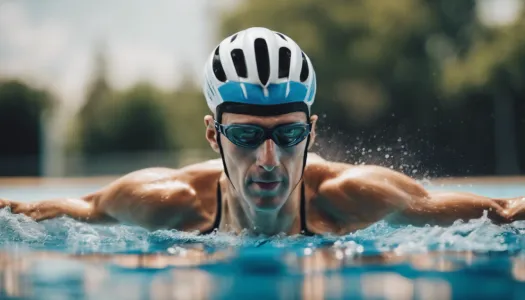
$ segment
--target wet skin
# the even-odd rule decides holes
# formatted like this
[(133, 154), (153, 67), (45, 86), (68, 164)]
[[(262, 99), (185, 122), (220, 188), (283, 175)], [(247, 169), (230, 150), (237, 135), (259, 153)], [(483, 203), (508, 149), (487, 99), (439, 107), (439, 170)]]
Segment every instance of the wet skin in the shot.
[[(245, 230), (257, 234), (273, 235), (278, 233), (297, 234), (301, 231), (299, 209), (301, 180), (305, 185), (306, 222), (309, 230), (316, 233), (346, 234), (386, 218), (390, 221), (411, 224), (449, 224), (458, 219), (479, 218), (486, 210), (490, 219), (497, 223), (505, 223), (525, 219), (525, 197), (506, 199), (493, 199), (469, 193), (449, 192), (430, 192), (408, 176), (390, 169), (371, 165), (354, 165), (328, 161), (313, 153), (309, 153), (303, 178), (301, 174), (306, 140), (291, 148), (280, 147), (271, 140), (267, 140), (254, 150), (233, 145), (225, 136), (216, 134), (212, 115), (204, 118), (206, 127), (205, 136), (213, 150), (219, 153), (217, 139), (220, 135), (225, 161), (231, 179), (225, 176), (221, 160), (217, 159), (183, 167), (179, 169), (151, 168), (130, 173), (120, 178), (98, 191), (77, 199), (54, 199), (31, 203), (24, 203), (0, 198), (0, 207), (9, 206), (13, 213), (22, 213), (38, 221), (65, 215), (90, 223), (109, 223), (118, 222), (140, 226), (151, 230), (168, 228), (186, 231), (204, 231), (211, 228), (217, 213), (216, 183), (221, 183), (222, 205), (220, 230), (238, 232)], [(264, 117), (224, 113), (222, 124), (254, 124), (269, 128), (282, 124), (307, 121), (302, 111), (278, 116)], [(312, 127), (310, 146), (314, 144), (317, 116), (313, 115), (310, 120)]]

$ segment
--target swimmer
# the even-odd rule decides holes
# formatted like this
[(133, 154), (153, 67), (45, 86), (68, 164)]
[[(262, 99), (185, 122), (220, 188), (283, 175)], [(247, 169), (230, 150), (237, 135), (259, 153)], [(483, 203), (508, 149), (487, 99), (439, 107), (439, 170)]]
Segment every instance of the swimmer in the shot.
[(13, 213), (26, 215), (37, 221), (64, 216), (91, 223), (121, 223), (139, 226), (152, 230), (163, 229), (174, 229), (182, 231), (196, 231), (205, 234), (217, 231), (270, 235), (281, 233), (311, 235), (328, 233), (343, 235), (368, 226), (383, 219), (408, 224), (449, 224), (458, 219), (480, 218), (486, 210), (488, 218), (497, 223), (507, 223), (525, 219), (525, 198), (493, 199), (468, 193), (450, 192), (430, 192), (408, 176), (385, 167), (366, 165), (354, 165), (328, 161), (308, 150), (314, 144), (318, 117), (310, 112), (316, 94), (316, 75), (310, 59), (289, 36), (263, 28), (249, 28), (224, 39), (212, 52), (205, 66), (203, 92), (212, 114), (204, 116), (205, 136), (211, 147), (222, 158), (183, 167), (179, 169), (151, 168), (129, 173), (98, 191), (77, 199), (54, 199), (31, 203), (23, 203), (4, 199), (0, 200), (0, 207), (9, 207)]

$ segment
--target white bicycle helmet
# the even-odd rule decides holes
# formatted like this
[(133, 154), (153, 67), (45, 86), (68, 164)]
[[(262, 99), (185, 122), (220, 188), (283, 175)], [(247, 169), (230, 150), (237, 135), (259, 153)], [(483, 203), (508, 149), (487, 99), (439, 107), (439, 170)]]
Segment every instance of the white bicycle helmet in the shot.
[(235, 33), (222, 41), (211, 54), (205, 66), (203, 91), (210, 109), (219, 121), (223, 112), (233, 112), (257, 115), (273, 115), (296, 111), (304, 111), (309, 117), (310, 108), (314, 101), (316, 89), (316, 78), (313, 66), (309, 58), (292, 39), (281, 33), (270, 30), (266, 28), (254, 27)]

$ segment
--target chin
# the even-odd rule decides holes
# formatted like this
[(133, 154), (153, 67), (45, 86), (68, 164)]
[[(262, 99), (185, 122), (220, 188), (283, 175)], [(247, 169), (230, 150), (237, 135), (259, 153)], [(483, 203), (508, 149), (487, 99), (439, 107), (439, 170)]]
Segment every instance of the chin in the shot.
[(263, 197), (251, 197), (250, 201), (252, 204), (254, 209), (258, 211), (272, 211), (277, 210), (282, 207), (283, 203), (283, 201), (282, 197), (278, 196), (270, 197), (267, 196)]

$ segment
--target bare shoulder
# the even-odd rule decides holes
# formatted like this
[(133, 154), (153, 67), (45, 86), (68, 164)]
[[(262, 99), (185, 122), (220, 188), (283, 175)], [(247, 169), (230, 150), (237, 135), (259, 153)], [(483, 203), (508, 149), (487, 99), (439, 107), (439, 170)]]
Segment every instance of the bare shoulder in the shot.
[(217, 182), (222, 173), (222, 165), (214, 161), (206, 161), (206, 162), (190, 165), (178, 169), (164, 168), (149, 168), (136, 171), (123, 176), (96, 193), (90, 196), (98, 210), (102, 211), (116, 219), (122, 222), (134, 224), (148, 228), (185, 228), (189, 223), (199, 221), (206, 225), (208, 221), (205, 213), (214, 208), (215, 198), (215, 189), (209, 189), (213, 182)]
[(346, 182), (356, 182), (359, 184), (369, 184), (377, 186), (382, 185), (392, 187), (399, 188), (408, 192), (421, 195), (426, 194), (426, 192), (422, 185), (420, 184), (414, 179), (400, 172), (385, 167), (374, 165), (359, 165), (349, 168), (340, 174), (340, 179)]
[(305, 181), (312, 189), (319, 190), (322, 184), (326, 188), (338, 188), (342, 185), (363, 186), (372, 185), (377, 186), (381, 185), (406, 189), (418, 194), (422, 194), (426, 193), (423, 187), (417, 181), (402, 173), (388, 168), (376, 165), (355, 165), (344, 163), (328, 161), (317, 155), (308, 155), (309, 160), (305, 172)]
[(222, 173), (222, 164), (217, 159), (190, 165), (177, 169), (156, 167), (143, 169), (132, 172), (121, 177), (98, 192), (98, 194), (103, 194), (105, 199), (122, 197), (143, 198), (150, 196), (155, 198), (170, 197), (177, 193), (178, 199), (195, 198), (199, 192), (203, 192), (202, 188), (209, 185), (213, 181), (217, 181)]
[(217, 180), (222, 172), (223, 168), (220, 160), (215, 159), (182, 167), (178, 169), (157, 167), (138, 170), (125, 175), (114, 182), (113, 185), (120, 186), (135, 186), (143, 184), (160, 183), (168, 181), (176, 181), (188, 184), (194, 183), (195, 181), (213, 179)]

